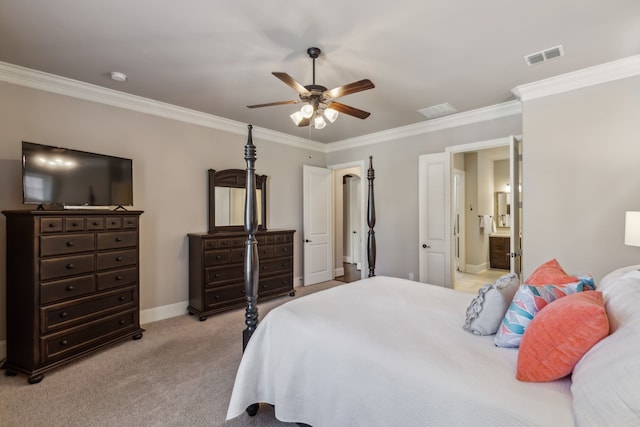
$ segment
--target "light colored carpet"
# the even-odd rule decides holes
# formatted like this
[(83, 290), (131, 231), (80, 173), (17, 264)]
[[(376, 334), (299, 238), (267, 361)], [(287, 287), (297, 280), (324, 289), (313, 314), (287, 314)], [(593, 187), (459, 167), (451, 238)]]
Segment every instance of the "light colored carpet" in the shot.
[[(79, 427), (100, 426), (222, 426), (229, 427), (262, 426), (268, 427), (297, 425), (276, 420), (270, 405), (262, 405), (254, 418), (245, 414), (227, 423), (225, 416), (242, 350), (242, 331), (245, 327), (243, 308), (210, 317), (202, 323), (197, 317), (186, 315), (144, 325), (144, 337), (137, 341), (129, 340), (47, 373), (41, 383), (29, 386), (24, 375), (12, 377), (0, 376), (0, 426), (14, 427), (51, 426)], [(296, 298), (343, 283), (332, 281), (297, 289)], [(293, 299), (287, 296), (258, 304), (261, 319), (271, 308)]]

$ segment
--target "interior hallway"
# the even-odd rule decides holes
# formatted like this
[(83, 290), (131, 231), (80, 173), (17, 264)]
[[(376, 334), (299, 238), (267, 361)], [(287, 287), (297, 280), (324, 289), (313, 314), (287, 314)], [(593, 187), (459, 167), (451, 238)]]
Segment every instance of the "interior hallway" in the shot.
[(509, 270), (495, 269), (489, 269), (477, 274), (465, 273), (455, 271), (454, 289), (463, 292), (475, 293), (484, 285), (493, 283), (501, 276), (509, 273)]

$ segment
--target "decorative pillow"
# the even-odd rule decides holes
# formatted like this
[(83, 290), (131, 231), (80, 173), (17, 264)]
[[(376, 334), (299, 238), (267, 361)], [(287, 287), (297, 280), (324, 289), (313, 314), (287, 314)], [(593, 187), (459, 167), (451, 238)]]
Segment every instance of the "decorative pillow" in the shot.
[(515, 348), (519, 347), (521, 340), (526, 328), (537, 313), (549, 303), (557, 299), (570, 294), (583, 291), (584, 286), (583, 282), (577, 281), (578, 282), (561, 285), (552, 285), (536, 286), (524, 284), (520, 286), (509, 307), (496, 334), (494, 342), (496, 346), (503, 347)]
[(491, 335), (496, 333), (505, 314), (520, 284), (517, 274), (511, 273), (502, 276), (497, 279), (495, 283), (485, 285), (479, 290), (478, 294), (472, 301), (466, 311), (466, 320), (462, 328), (476, 335)]
[(573, 411), (576, 418), (576, 425), (587, 426), (639, 426), (640, 406), (640, 331), (640, 274), (638, 265), (616, 270), (601, 280), (597, 288), (603, 294), (610, 327), (610, 334), (590, 349), (574, 367), (572, 378)]
[(585, 291), (572, 294), (549, 304), (537, 314), (526, 329), (519, 347), (516, 378), (522, 381), (539, 382), (552, 381), (564, 377), (572, 372), (575, 365), (589, 349), (609, 334), (609, 323), (603, 300), (602, 293), (597, 291)]
[(558, 285), (576, 282), (580, 280), (575, 276), (571, 276), (566, 273), (555, 258), (541, 265), (524, 281), (525, 284), (536, 285)]

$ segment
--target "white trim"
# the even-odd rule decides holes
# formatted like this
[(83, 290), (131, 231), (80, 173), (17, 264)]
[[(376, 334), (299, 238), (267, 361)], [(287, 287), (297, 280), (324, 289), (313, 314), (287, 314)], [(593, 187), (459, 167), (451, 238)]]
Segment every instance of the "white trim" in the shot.
[(335, 277), (339, 277), (344, 275), (344, 267), (342, 267), (334, 269), (334, 279), (335, 281)]
[[(247, 124), (190, 109), (118, 91), (39, 71), (26, 68), (0, 61), (0, 81), (63, 95), (75, 98), (112, 106), (206, 127), (225, 131), (246, 136)], [(289, 135), (264, 128), (253, 127), (253, 138), (261, 139), (301, 148), (324, 152), (326, 148), (324, 144), (314, 141)]]
[(140, 324), (144, 324), (179, 316), (187, 313), (188, 301), (181, 302), (142, 310), (140, 311)]
[(481, 264), (476, 265), (466, 264), (465, 267), (465, 272), (469, 274), (479, 274), (487, 270), (487, 264), (486, 262)]
[(495, 119), (508, 116), (520, 114), (522, 110), (520, 101), (516, 100), (447, 116), (427, 121), (396, 128), (336, 142), (328, 144), (327, 153), (375, 144), (442, 130), (476, 123)]
[(583, 69), (531, 83), (521, 85), (512, 89), (512, 93), (517, 96), (520, 100), (525, 101), (556, 94), (608, 82), (630, 77), (640, 75), (640, 55), (633, 56)]

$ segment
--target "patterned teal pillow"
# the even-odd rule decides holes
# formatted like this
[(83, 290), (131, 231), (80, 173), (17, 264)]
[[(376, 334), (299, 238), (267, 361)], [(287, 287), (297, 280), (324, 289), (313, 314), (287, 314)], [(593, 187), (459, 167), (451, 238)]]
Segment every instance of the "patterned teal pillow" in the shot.
[(515, 348), (519, 347), (523, 335), (526, 328), (536, 314), (548, 304), (564, 296), (587, 289), (591, 289), (592, 279), (590, 283), (582, 278), (580, 281), (563, 285), (545, 285), (537, 286), (524, 284), (520, 286), (509, 307), (496, 334), (494, 342), (496, 346), (502, 347)]

